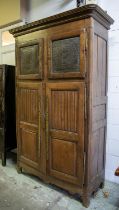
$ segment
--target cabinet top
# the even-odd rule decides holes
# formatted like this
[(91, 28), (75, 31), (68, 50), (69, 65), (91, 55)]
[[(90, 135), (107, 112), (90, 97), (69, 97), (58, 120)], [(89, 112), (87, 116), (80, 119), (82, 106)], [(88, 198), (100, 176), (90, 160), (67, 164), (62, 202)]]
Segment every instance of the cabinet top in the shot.
[(20, 36), (27, 33), (33, 32), (38, 30), (42, 30), (47, 28), (59, 25), (70, 22), (83, 19), (92, 17), (104, 26), (105, 28), (110, 29), (110, 25), (113, 24), (114, 21), (102, 8), (95, 4), (90, 4), (88, 5), (87, 5), (80, 7), (61, 13), (36, 21), (30, 23), (16, 28), (10, 30), (10, 33), (14, 35), (14, 37)]

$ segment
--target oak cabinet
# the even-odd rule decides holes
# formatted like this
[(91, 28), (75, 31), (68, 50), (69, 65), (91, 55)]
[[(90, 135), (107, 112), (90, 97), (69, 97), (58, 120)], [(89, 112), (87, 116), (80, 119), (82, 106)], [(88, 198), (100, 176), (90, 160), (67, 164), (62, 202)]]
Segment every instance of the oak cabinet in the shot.
[(106, 121), (106, 110), (107, 98), (106, 94), (107, 74), (107, 52), (108, 30), (113, 22), (110, 16), (99, 7), (95, 5), (88, 5), (83, 7), (74, 9), (21, 27), (10, 31), (16, 38), (17, 84), (16, 105), (17, 103), (17, 129), (18, 151), (18, 166), (19, 170), (23, 169), (38, 176), (46, 182), (52, 183), (67, 190), (71, 193), (80, 195), (85, 206), (89, 206), (90, 197), (104, 182), (105, 161)]

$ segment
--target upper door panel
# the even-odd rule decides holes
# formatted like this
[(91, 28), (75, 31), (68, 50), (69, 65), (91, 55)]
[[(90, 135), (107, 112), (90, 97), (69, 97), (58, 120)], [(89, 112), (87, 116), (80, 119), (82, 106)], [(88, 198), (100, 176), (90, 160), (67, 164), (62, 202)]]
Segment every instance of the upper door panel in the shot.
[(22, 42), (24, 43), (17, 44), (17, 49), (16, 47), (17, 53), (17, 78), (20, 79), (42, 79), (43, 77), (43, 39), (36, 39), (26, 42)]
[(80, 78), (84, 78), (85, 76), (86, 69), (85, 48), (86, 47), (85, 45), (86, 41), (85, 30), (80, 30), (76, 31), (72, 30), (64, 33), (63, 32), (59, 34), (51, 34), (51, 35), (48, 40), (48, 77), (51, 78), (75, 78), (79, 77)]

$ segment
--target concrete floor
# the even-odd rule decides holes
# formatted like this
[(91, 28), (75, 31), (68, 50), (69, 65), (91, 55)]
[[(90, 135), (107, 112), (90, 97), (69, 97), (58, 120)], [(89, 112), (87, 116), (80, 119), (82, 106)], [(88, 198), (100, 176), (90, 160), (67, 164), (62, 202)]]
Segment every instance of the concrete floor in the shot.
[[(66, 192), (58, 188), (51, 186), (45, 184), (35, 177), (27, 175), (28, 174), (18, 174), (15, 168), (15, 166), (16, 168), (14, 155), (8, 157), (8, 158), (6, 167), (2, 167), (0, 161), (0, 210), (82, 210), (87, 209), (82, 206), (82, 205), (77, 199), (71, 196)], [(104, 189), (99, 191), (96, 196), (95, 199), (91, 198), (91, 204), (88, 210), (119, 210), (119, 185), (110, 182), (106, 182), (105, 187)], [(108, 198), (105, 198), (104, 193), (104, 192), (108, 192), (109, 194)]]

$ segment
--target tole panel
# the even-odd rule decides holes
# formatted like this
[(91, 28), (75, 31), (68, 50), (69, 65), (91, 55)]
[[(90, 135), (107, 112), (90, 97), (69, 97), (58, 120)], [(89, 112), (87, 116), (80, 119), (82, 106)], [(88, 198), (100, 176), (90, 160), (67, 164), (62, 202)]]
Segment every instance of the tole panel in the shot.
[(39, 48), (38, 44), (32, 46), (28, 46), (24, 47), (26, 46), (20, 48), (20, 56), (21, 54), (20, 58), (21, 60), (20, 67), (21, 65), (20, 73), (21, 75), (34, 74), (38, 74), (39, 72)]
[(43, 75), (43, 55), (44, 51), (43, 46), (43, 40), (42, 38), (40, 39), (35, 39), (28, 41), (22, 42), (16, 45), (18, 46), (16, 48), (17, 52), (17, 78), (22, 79), (42, 79)]
[(77, 78), (75, 77), (83, 78), (85, 77), (86, 69), (86, 34), (85, 30), (81, 29), (81, 28), (77, 31), (75, 33), (75, 27), (74, 25), (74, 30), (71, 30), (68, 34), (68, 32), (58, 34), (58, 32), (56, 35), (56, 31), (52, 32), (50, 36), (48, 38), (48, 78)]
[(55, 72), (63, 73), (64, 72), (79, 72), (80, 70), (80, 38), (78, 37), (72, 37), (74, 38), (69, 38), (61, 40), (54, 40), (52, 43), (52, 71)]

